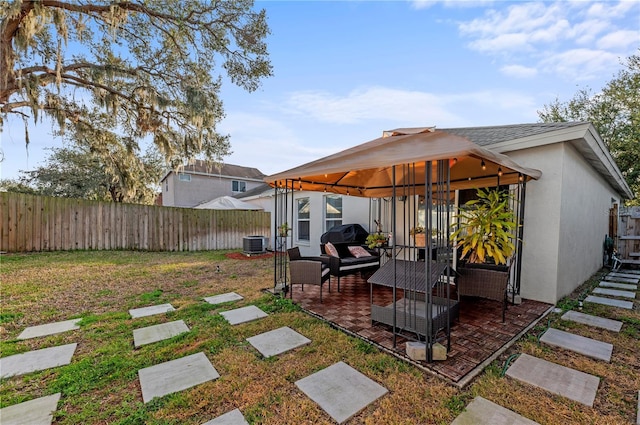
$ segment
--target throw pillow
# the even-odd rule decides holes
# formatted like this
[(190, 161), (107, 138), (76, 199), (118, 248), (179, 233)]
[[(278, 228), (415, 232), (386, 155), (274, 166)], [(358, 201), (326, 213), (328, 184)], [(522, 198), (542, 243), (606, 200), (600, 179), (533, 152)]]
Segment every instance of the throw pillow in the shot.
[(328, 255), (336, 257), (339, 257), (339, 254), (337, 250), (333, 244), (329, 242), (328, 241), (325, 245), (325, 251)]
[(367, 251), (367, 250), (360, 246), (349, 246), (348, 248), (350, 252), (354, 257), (359, 258), (363, 257), (372, 256), (372, 254)]

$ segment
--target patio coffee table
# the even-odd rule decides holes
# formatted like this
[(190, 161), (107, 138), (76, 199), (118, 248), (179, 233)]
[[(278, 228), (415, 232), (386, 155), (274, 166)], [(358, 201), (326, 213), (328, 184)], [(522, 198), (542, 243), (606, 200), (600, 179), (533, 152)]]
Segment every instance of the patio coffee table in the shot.
[[(428, 317), (427, 311), (428, 307), (425, 302), (426, 272), (426, 262), (419, 262), (396, 259), (394, 268), (394, 261), (388, 261), (367, 280), (370, 285), (371, 305), (371, 322), (377, 322), (425, 336), (428, 331), (433, 337), (441, 329), (447, 327), (447, 322), (452, 323), (459, 313), (459, 305), (457, 300), (435, 296), (432, 296), (431, 317)], [(373, 304), (373, 285), (379, 285), (403, 290), (403, 298), (386, 306), (380, 306)], [(439, 282), (440, 277), (447, 268), (447, 264), (443, 263), (432, 262), (430, 271), (432, 287)]]

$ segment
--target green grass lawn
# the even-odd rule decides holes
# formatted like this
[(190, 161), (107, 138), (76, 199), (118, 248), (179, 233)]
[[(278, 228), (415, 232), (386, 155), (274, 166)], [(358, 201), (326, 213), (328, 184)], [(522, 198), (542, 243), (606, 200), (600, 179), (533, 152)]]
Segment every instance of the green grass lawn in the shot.
[[(62, 393), (54, 424), (200, 424), (238, 407), (249, 423), (284, 424), (331, 423), (329, 416), (297, 389), (293, 382), (342, 360), (387, 388), (389, 393), (352, 419), (350, 423), (387, 424), (449, 424), (474, 396), (481, 395), (540, 423), (624, 424), (635, 418), (636, 395), (640, 385), (640, 312), (623, 312), (604, 307), (587, 311), (626, 322), (620, 335), (563, 322), (556, 313), (514, 346), (463, 391), (359, 340), (347, 335), (310, 316), (289, 301), (264, 293), (273, 283), (273, 259), (231, 260), (220, 251), (195, 253), (93, 252), (2, 255), (1, 260), (0, 348), (2, 357), (42, 348), (77, 342), (78, 347), (70, 365), (0, 381), (0, 408), (58, 392)], [(502, 376), (503, 362), (509, 355), (520, 351), (603, 377), (593, 409), (551, 395)], [(143, 404), (137, 373), (139, 369), (203, 351), (220, 374), (220, 379)], [(576, 355), (561, 353), (539, 345), (536, 338), (548, 324), (615, 344), (612, 364), (588, 360)], [(311, 344), (267, 360), (246, 342), (245, 338), (286, 325), (312, 340)], [(191, 331), (171, 339), (133, 349), (133, 329), (183, 319)], [(25, 327), (81, 317), (80, 330), (26, 341), (15, 340)], [(266, 319), (231, 327), (217, 312), (253, 303), (270, 314)], [(128, 309), (170, 302), (177, 311), (163, 315), (131, 319)], [(212, 307), (201, 298), (235, 290), (245, 298), (241, 301)], [(562, 302), (569, 305), (580, 295), (579, 291)], [(597, 276), (580, 291), (598, 281)]]

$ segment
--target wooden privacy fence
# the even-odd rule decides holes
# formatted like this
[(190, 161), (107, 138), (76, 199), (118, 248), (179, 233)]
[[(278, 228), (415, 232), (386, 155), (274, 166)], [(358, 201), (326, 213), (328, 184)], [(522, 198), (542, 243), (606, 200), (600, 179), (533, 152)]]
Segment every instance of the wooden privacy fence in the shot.
[(77, 250), (109, 250), (116, 249), (162, 251), (192, 251), (242, 248), (243, 237), (253, 235), (270, 237), (270, 213), (261, 211), (217, 210), (207, 210), (91, 201), (76, 199), (48, 197), (2, 192), (0, 196), (0, 216), (2, 220), (0, 232), (0, 251), (11, 252)]
[(623, 207), (620, 211), (620, 224), (618, 236), (618, 249), (623, 263), (636, 265), (640, 265), (640, 206), (634, 206), (632, 207)]

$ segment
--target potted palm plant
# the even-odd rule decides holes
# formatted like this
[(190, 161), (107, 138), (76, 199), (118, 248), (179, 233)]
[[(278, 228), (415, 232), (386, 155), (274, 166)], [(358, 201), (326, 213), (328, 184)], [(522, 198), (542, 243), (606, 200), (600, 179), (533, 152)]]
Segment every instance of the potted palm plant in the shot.
[(514, 242), (517, 226), (514, 213), (510, 206), (512, 198), (508, 193), (494, 189), (490, 190), (478, 189), (476, 199), (467, 202), (464, 206), (460, 207), (458, 212), (459, 222), (459, 227), (452, 233), (451, 237), (457, 248), (462, 249), (461, 258), (473, 264), (487, 264), (506, 265), (509, 258), (513, 255), (515, 248)]
[(515, 251), (514, 243), (517, 226), (514, 213), (510, 206), (512, 198), (508, 193), (497, 190), (487, 190), (479, 189), (477, 193), (477, 199), (469, 201), (458, 210), (459, 226), (451, 235), (457, 248), (461, 248), (461, 258), (469, 261), (459, 270), (460, 274), (456, 281), (456, 287), (459, 296), (470, 296), (491, 299), (502, 303), (502, 319), (504, 323), (507, 303), (507, 293), (509, 278), (509, 268), (508, 261)]

